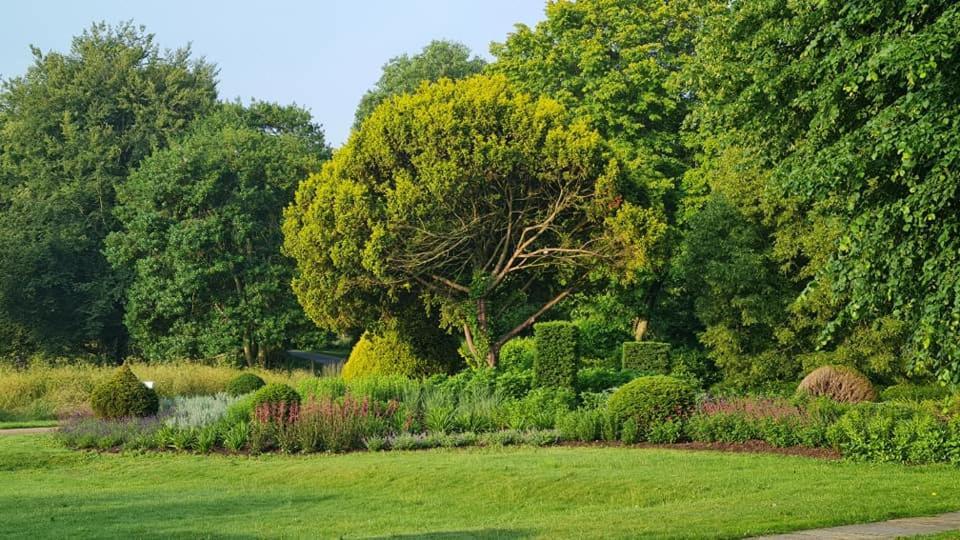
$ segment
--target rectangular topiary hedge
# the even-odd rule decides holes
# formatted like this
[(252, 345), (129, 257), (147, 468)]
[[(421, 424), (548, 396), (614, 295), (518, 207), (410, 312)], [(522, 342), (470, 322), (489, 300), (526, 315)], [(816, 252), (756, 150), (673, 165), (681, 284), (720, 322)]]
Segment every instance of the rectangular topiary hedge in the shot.
[(535, 348), (534, 365), (534, 381), (537, 386), (545, 386), (574, 388), (579, 364), (578, 328), (574, 324), (564, 321), (555, 321), (535, 324), (534, 329)]
[(622, 368), (633, 370), (649, 374), (668, 374), (670, 369), (669, 355), (670, 351), (670, 344), (661, 342), (627, 342), (623, 343), (622, 358)]

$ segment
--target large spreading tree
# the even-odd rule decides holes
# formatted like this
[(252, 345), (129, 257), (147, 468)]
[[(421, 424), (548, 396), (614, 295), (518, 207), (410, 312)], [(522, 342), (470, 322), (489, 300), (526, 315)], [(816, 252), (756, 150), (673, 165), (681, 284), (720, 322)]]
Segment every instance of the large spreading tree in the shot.
[(218, 112), (198, 122), (184, 138), (147, 158), (120, 189), (117, 215), (124, 228), (108, 237), (109, 259), (119, 269), (129, 268), (133, 276), (126, 297), (126, 322), (138, 350), (149, 359), (200, 358), (225, 355), (231, 358), (241, 356), (247, 365), (266, 365), (269, 359), (291, 345), (308, 343), (318, 331), (304, 315), (289, 286), (294, 262), (280, 254), (282, 211), (292, 200), (298, 181), (318, 169), (330, 153), (322, 133), (305, 110), (256, 102), (247, 109), (238, 105), (223, 105)]
[(478, 76), (460, 81), (445, 80), (421, 87), (416, 93), (393, 98), (376, 109), (320, 173), (302, 183), (284, 223), (285, 250), (298, 261), (294, 288), (309, 316), (322, 326), (340, 329), (360, 327), (379, 316), (383, 307), (411, 297), (438, 311), (446, 328), (461, 330), (473, 363), (496, 365), (502, 344), (528, 327), (593, 276), (630, 274), (647, 263), (648, 249), (664, 232), (663, 216), (647, 190), (628, 179), (602, 137), (580, 120), (571, 120), (567, 110), (557, 101), (516, 91), (503, 76)]
[(129, 24), (111, 27), (99, 23), (75, 39), (69, 53), (42, 53), (34, 48), (34, 64), (24, 76), (6, 80), (0, 92), (0, 341), (7, 352), (25, 353), (40, 350), (59, 353), (85, 351), (120, 356), (125, 352), (126, 332), (122, 324), (125, 269), (112, 269), (103, 253), (105, 236), (119, 227), (113, 212), (117, 188), (125, 182), (130, 171), (155, 149), (165, 147), (196, 118), (212, 108), (216, 100), (215, 69), (206, 62), (191, 60), (188, 48), (161, 53), (152, 36)]

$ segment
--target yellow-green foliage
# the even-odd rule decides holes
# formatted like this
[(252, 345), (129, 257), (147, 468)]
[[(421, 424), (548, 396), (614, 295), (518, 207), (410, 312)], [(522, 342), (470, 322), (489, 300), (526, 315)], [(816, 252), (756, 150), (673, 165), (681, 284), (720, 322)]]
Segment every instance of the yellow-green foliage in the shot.
[(374, 375), (402, 375), (412, 377), (428, 375), (445, 371), (444, 366), (421, 357), (416, 354), (412, 345), (393, 330), (386, 330), (379, 334), (365, 333), (356, 344), (342, 370), (342, 377), (348, 381), (356, 378)]
[[(111, 377), (116, 368), (112, 366), (101, 367), (87, 364), (52, 366), (37, 363), (26, 369), (15, 369), (8, 366), (0, 366), (0, 420), (7, 418), (24, 418), (39, 419), (52, 418), (89, 411), (89, 397), (94, 388)], [(184, 363), (177, 363), (150, 365), (133, 363), (130, 367), (139, 380), (154, 381), (156, 391), (160, 397), (171, 397), (177, 395), (205, 395), (225, 391), (228, 382), (242, 372), (256, 373), (268, 383), (277, 382), (293, 384), (312, 375), (305, 371), (295, 371), (290, 373), (255, 370), (242, 371), (235, 368)]]

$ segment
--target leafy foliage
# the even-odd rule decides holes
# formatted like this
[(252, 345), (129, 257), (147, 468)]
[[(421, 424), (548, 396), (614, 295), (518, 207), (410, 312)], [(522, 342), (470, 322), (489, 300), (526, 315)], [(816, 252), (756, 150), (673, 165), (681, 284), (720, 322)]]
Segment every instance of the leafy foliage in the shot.
[(239, 396), (253, 392), (261, 388), (266, 384), (264, 380), (255, 374), (251, 373), (242, 373), (234, 378), (227, 384), (226, 393), (231, 396)]
[(645, 433), (655, 422), (684, 417), (692, 410), (694, 402), (694, 391), (685, 381), (664, 375), (653, 375), (640, 377), (620, 387), (608, 400), (608, 411), (621, 422), (629, 418), (635, 419), (641, 432)]
[(566, 110), (555, 101), (516, 92), (503, 77), (475, 77), (456, 82), (444, 80), (382, 104), (323, 169), (301, 185), (294, 205), (284, 215), (285, 250), (299, 262), (293, 287), (310, 317), (321, 326), (339, 329), (361, 328), (410, 292), (426, 305), (438, 307), (444, 326), (464, 331), (469, 358), (495, 366), (502, 345), (571, 293), (584, 274), (628, 273), (647, 264), (647, 250), (664, 230), (659, 212), (634, 190), (631, 197), (617, 162), (609, 158), (603, 139), (581, 122), (568, 122)]
[(533, 369), (535, 384), (539, 386), (548, 386), (568, 388), (572, 389), (576, 387), (576, 378), (579, 367), (579, 356), (578, 329), (574, 324), (564, 321), (553, 321), (534, 324), (535, 354)]
[[(411, 377), (417, 377), (446, 372), (447, 364), (436, 357), (444, 351), (431, 351), (416, 347), (403, 337), (396, 328), (387, 328), (377, 333), (364, 333), (356, 344), (343, 368), (342, 375), (346, 381), (358, 378), (376, 375), (399, 375)], [(445, 349), (448, 356), (455, 355), (455, 350), (449, 347)]]
[(119, 204), (116, 213), (124, 228), (108, 237), (108, 256), (117, 269), (131, 269), (132, 278), (127, 294), (126, 323), (138, 348), (150, 359), (192, 358), (225, 355), (231, 358), (242, 355), (247, 365), (266, 365), (271, 356), (295, 343), (319, 339), (287, 285), (292, 276), (293, 262), (279, 254), (281, 242), (280, 223), (283, 208), (292, 201), (298, 181), (314, 171), (329, 153), (322, 134), (305, 110), (256, 102), (247, 109), (237, 105), (223, 105), (218, 112), (200, 121), (183, 139), (147, 158), (118, 191)]
[(622, 344), (622, 369), (638, 371), (647, 374), (657, 374), (664, 375), (670, 372), (670, 344), (659, 342), (645, 342), (626, 342)]
[(271, 383), (261, 388), (254, 393), (249, 404), (244, 404), (245, 408), (247, 405), (252, 411), (256, 411), (260, 407), (265, 404), (270, 405), (284, 404), (288, 405), (295, 404), (299, 404), (301, 400), (301, 396), (291, 386), (281, 383)]
[(820, 346), (838, 342), (859, 326), (887, 316), (905, 322), (910, 331), (904, 352), (916, 370), (936, 372), (943, 380), (960, 380), (960, 345), (953, 337), (960, 328), (955, 265), (957, 249), (956, 220), (957, 153), (960, 148), (958, 96), (960, 5), (947, 1), (924, 3), (862, 0), (826, 5), (813, 2), (759, 1), (737, 2), (708, 21), (697, 49), (696, 85), (704, 106), (695, 118), (701, 130), (713, 140), (707, 148), (712, 160), (733, 148), (742, 148), (769, 166), (768, 199), (781, 201), (776, 235), (777, 247), (783, 260), (795, 263), (810, 280), (804, 300), (829, 297)]
[(421, 53), (411, 56), (404, 54), (392, 59), (383, 66), (381, 77), (373, 88), (364, 94), (356, 111), (354, 127), (357, 128), (381, 103), (394, 96), (413, 92), (424, 82), (433, 82), (443, 78), (456, 80), (480, 73), (486, 64), (484, 60), (476, 56), (471, 57), (470, 49), (457, 41), (434, 40), (422, 49)]
[(120, 226), (113, 212), (117, 191), (132, 170), (155, 149), (165, 147), (188, 127), (191, 121), (209, 111), (214, 105), (216, 68), (202, 61), (191, 60), (189, 48), (162, 53), (150, 34), (128, 23), (112, 27), (99, 23), (74, 39), (69, 53), (43, 53), (34, 48), (34, 62), (25, 75), (4, 81), (0, 95), (0, 344), (19, 353), (41, 350), (54, 353), (89, 351), (121, 357), (126, 351), (126, 332), (122, 326), (125, 268), (111, 268), (103, 254), (105, 237)]
[(145, 386), (133, 373), (128, 365), (124, 365), (117, 369), (112, 378), (96, 387), (92, 392), (90, 398), (91, 406), (98, 417), (112, 419), (121, 418), (153, 416), (157, 413), (159, 406), (159, 398), (154, 390)]

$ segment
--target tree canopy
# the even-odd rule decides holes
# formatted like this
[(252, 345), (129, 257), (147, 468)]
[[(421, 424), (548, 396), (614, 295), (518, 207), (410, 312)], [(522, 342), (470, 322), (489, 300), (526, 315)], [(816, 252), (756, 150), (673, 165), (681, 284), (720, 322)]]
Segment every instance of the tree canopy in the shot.
[(569, 121), (567, 111), (556, 101), (515, 91), (504, 77), (477, 76), (457, 82), (444, 80), (382, 104), (320, 172), (303, 183), (285, 217), (285, 248), (299, 263), (293, 287), (308, 313), (319, 325), (340, 328), (362, 325), (377, 307), (411, 293), (439, 311), (446, 327), (462, 329), (471, 358), (494, 365), (501, 345), (571, 293), (587, 275), (607, 272), (624, 274), (646, 264), (647, 249), (663, 233), (662, 215), (641, 190), (627, 181), (617, 161), (612, 159), (602, 138), (580, 121)]
[(383, 66), (381, 76), (373, 88), (364, 94), (356, 110), (354, 127), (358, 127), (373, 111), (377, 106), (392, 96), (413, 92), (424, 82), (433, 82), (442, 78), (459, 79), (480, 73), (487, 63), (481, 58), (472, 55), (468, 47), (458, 42), (443, 40), (434, 40), (424, 47), (421, 52), (412, 56), (405, 54), (392, 58)]
[(188, 48), (161, 53), (150, 34), (128, 23), (113, 27), (98, 23), (75, 39), (69, 53), (43, 53), (33, 48), (34, 62), (25, 75), (4, 81), (0, 95), (0, 338), (0, 346), (17, 352), (43, 350), (58, 353), (92, 351), (121, 355), (125, 352), (126, 333), (122, 323), (125, 271), (112, 269), (103, 255), (104, 238), (119, 225), (113, 214), (116, 188), (124, 183), (131, 169), (157, 148), (163, 148), (187, 128), (192, 120), (212, 109), (216, 98), (215, 67), (192, 59)]
[(294, 262), (280, 254), (282, 209), (291, 202), (298, 180), (319, 169), (321, 161), (330, 155), (322, 133), (311, 121), (309, 113), (299, 108), (256, 103), (247, 108), (229, 104), (197, 123), (183, 139), (149, 156), (120, 189), (117, 215), (124, 228), (108, 237), (108, 258), (119, 269), (129, 268), (132, 275), (126, 298), (126, 324), (139, 351), (149, 359), (195, 358), (242, 355), (248, 365), (266, 365), (268, 358), (293, 343), (307, 344), (317, 330), (308, 322), (289, 287)]
[(694, 118), (709, 161), (739, 148), (751, 153), (769, 177), (754, 196), (766, 194), (767, 208), (776, 208), (775, 250), (780, 261), (808, 277), (799, 304), (826, 300), (818, 346), (830, 347), (867, 326), (882, 332), (890, 320), (908, 323), (911, 344), (903, 351), (916, 370), (936, 372), (943, 380), (960, 381), (960, 346), (955, 338), (960, 327), (960, 283), (954, 271), (958, 250), (956, 189), (958, 185), (957, 158), (960, 152), (958, 95), (960, 6), (952, 2), (913, 3), (864, 0), (840, 3), (765, 1), (736, 2), (709, 20), (697, 49), (696, 85), (703, 104)]

